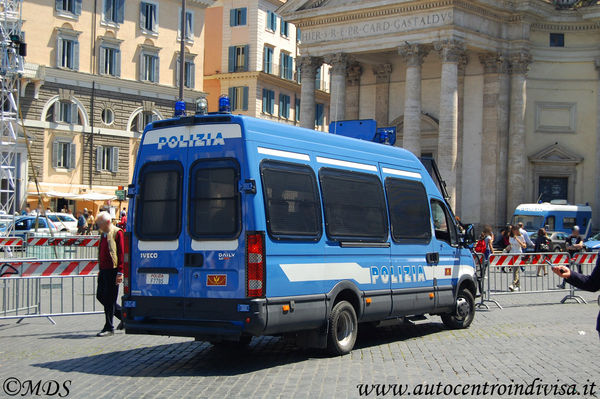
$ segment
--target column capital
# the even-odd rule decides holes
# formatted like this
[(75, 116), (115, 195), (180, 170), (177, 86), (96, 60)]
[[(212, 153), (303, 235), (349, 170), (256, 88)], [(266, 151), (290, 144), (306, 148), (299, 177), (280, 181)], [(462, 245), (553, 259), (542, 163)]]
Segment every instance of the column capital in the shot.
[(304, 76), (304, 74), (312, 75), (316, 74), (316, 70), (323, 64), (323, 58), (319, 57), (307, 56), (301, 56), (297, 58), (297, 62), (300, 67), (301, 72)]
[(525, 75), (527, 72), (532, 61), (532, 57), (528, 51), (523, 51), (518, 53), (510, 55), (510, 67), (511, 73), (516, 74), (521, 74)]
[(332, 66), (332, 74), (342, 74), (346, 73), (347, 67), (352, 58), (347, 54), (343, 53), (334, 53), (324, 57), (324, 62)]
[(392, 71), (392, 65), (390, 64), (384, 63), (386, 64), (378, 64), (373, 66), (373, 72), (376, 76), (376, 83), (389, 83), (390, 76)]
[(600, 75), (600, 57), (596, 58), (595, 57), (594, 64), (595, 62), (595, 67), (596, 71), (598, 71)]
[(357, 62), (354, 62), (347, 66), (346, 74), (347, 82), (350, 85), (358, 85), (360, 81), (360, 78), (362, 74), (362, 69), (361, 65)]
[(399, 55), (404, 59), (408, 66), (419, 66), (423, 64), (424, 59), (428, 54), (430, 50), (430, 46), (419, 44), (412, 44), (408, 43), (399, 47), (398, 50)]
[(438, 51), (443, 63), (458, 63), (465, 52), (465, 47), (463, 42), (458, 40), (452, 39), (448, 40), (444, 40), (438, 41), (434, 43), (434, 49)]
[(466, 65), (467, 65), (469, 61), (469, 57), (465, 54), (464, 54), (460, 56), (458, 62), (458, 73), (459, 77), (464, 77), (466, 70)]
[(499, 73), (508, 73), (509, 69), (509, 65), (508, 61), (504, 55), (499, 53), (495, 54), (491, 53), (487, 53), (485, 54), (480, 54), (479, 59), (484, 67), (484, 73), (488, 74)]

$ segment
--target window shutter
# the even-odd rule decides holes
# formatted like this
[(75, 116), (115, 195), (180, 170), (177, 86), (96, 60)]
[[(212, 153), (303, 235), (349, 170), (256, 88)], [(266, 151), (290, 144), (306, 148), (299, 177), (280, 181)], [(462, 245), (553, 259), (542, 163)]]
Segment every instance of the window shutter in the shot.
[(244, 71), (248, 71), (249, 69), (249, 45), (245, 45), (244, 48)]
[(62, 38), (58, 37), (57, 39), (56, 56), (56, 67), (62, 67), (62, 58), (63, 46), (63, 42)]
[(112, 21), (113, 9), (113, 0), (104, 0), (104, 20), (107, 21)]
[(180, 67), (181, 69), (180, 57), (178, 56), (176, 61), (175, 78), (175, 86), (178, 87), (179, 87), (180, 83)]
[(152, 10), (152, 14), (153, 16), (151, 29), (156, 32), (158, 31), (159, 19), (158, 8), (158, 4), (154, 5), (152, 5), (151, 10)]
[(70, 116), (71, 118), (70, 123), (75, 125), (78, 124), (78, 107), (76, 103), (71, 102), (69, 106), (70, 110)]
[(230, 73), (235, 71), (235, 59), (236, 47), (234, 46), (230, 46), (229, 49), (228, 69), (228, 73), (229, 71)]
[(195, 87), (195, 63), (191, 62), (193, 63), (190, 63), (190, 72), (189, 70), (190, 76), (190, 80), (191, 88), (194, 89)]
[(140, 52), (138, 72), (139, 72), (139, 80), (142, 81), (144, 80), (144, 52)]
[(264, 47), (263, 54), (263, 72), (267, 73), (269, 72), (268, 69), (268, 48), (266, 47)]
[(73, 55), (72, 53), (73, 59), (73, 69), (75, 70), (79, 70), (79, 42), (77, 41), (73, 41)]
[(271, 90), (270, 92), (269, 90), (269, 95), (270, 99), (269, 103), (270, 107), (270, 114), (273, 115), (274, 113), (274, 104), (275, 92)]
[(230, 25), (231, 27), (235, 27), (236, 25), (236, 9), (230, 9)]
[(292, 56), (288, 57), (288, 79), (293, 79), (293, 61), (294, 61), (292, 57), (290, 57)]
[(228, 95), (230, 99), (231, 109), (233, 111), (237, 110), (236, 109), (236, 99), (235, 97), (236, 91), (234, 87), (229, 87), (228, 90)]
[(247, 23), (247, 7), (246, 9), (245, 7), (241, 9), (241, 25), (246, 25)]
[(284, 53), (282, 52), (280, 52), (279, 67), (279, 77), (284, 77)]
[(283, 115), (284, 104), (283, 103), (283, 94), (279, 94), (279, 117), (282, 117)]
[(76, 144), (72, 143), (70, 144), (69, 145), (69, 162), (68, 169), (75, 169), (76, 165)]
[(98, 56), (99, 62), (99, 73), (102, 74), (106, 74), (107, 72), (105, 67), (106, 63), (106, 48), (100, 45), (99, 50), (99, 58)]
[(59, 144), (57, 141), (53, 141), (52, 146), (52, 164), (55, 169), (58, 167), (58, 148)]
[(96, 170), (101, 172), (102, 168), (103, 148), (102, 146), (98, 146), (96, 149)]
[(119, 147), (112, 147), (112, 159), (111, 172), (116, 173), (119, 171)]
[(58, 122), (59, 120), (60, 104), (60, 100), (59, 102), (58, 100), (54, 102), (52, 109), (53, 115), (53, 122)]
[(74, 14), (77, 15), (81, 15), (82, 9), (82, 0), (75, 0), (74, 9)]
[(116, 49), (115, 52), (115, 66), (114, 64), (115, 72), (115, 76), (120, 77), (121, 75), (121, 54), (120, 49)]
[(186, 37), (193, 38), (194, 34), (194, 14), (191, 12), (187, 11), (186, 14)]
[(244, 87), (243, 88), (243, 110), (247, 111), (248, 109), (249, 90), (250, 89), (246, 86)]
[(262, 111), (263, 113), (267, 113), (267, 100), (268, 102), (267, 95), (267, 90), (263, 88), (262, 93)]
[(117, 14), (116, 12), (117, 19), (116, 23), (124, 23), (124, 16), (125, 0), (117, 0)]
[(160, 83), (159, 72), (160, 68), (159, 58), (158, 56), (154, 56), (154, 61), (155, 59), (154, 66), (154, 73), (155, 71), (154, 78), (154, 82), (158, 83), (159, 81)]
[(145, 28), (146, 24), (145, 5), (147, 3), (141, 2), (140, 5), (140, 28)]

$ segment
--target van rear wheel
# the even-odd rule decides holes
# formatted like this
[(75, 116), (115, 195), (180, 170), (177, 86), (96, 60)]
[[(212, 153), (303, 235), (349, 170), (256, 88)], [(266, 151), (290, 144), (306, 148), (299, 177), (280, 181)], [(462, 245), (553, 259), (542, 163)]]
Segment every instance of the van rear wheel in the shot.
[(344, 355), (349, 353), (353, 348), (357, 337), (358, 325), (356, 313), (353, 306), (348, 301), (340, 301), (333, 307), (329, 319), (327, 350), (334, 355)]
[(475, 313), (475, 301), (471, 292), (468, 289), (464, 288), (459, 291), (456, 300), (455, 307), (453, 313), (449, 313), (441, 315), (442, 321), (445, 326), (451, 329), (464, 329), (469, 327), (473, 320)]

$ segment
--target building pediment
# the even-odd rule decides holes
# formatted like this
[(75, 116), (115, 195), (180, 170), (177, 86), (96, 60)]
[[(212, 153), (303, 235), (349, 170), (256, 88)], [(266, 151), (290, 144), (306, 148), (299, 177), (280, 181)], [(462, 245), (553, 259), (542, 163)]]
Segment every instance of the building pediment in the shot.
[(529, 156), (530, 161), (535, 164), (551, 164), (572, 165), (576, 165), (582, 162), (583, 158), (558, 143), (556, 143), (543, 149)]

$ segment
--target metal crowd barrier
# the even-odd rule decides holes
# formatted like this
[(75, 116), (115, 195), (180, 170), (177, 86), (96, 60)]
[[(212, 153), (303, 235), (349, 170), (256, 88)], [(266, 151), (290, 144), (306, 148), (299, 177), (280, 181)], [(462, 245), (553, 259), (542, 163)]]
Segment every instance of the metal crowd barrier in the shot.
[(0, 238), (0, 258), (16, 258), (57, 259), (80, 259), (97, 257), (100, 236), (96, 235), (80, 236), (36, 236), (28, 235), (25, 237), (8, 237)]
[[(481, 301), (477, 304), (478, 308), (490, 309), (486, 303), (492, 303), (502, 310), (499, 300), (491, 297), (519, 294), (551, 293), (562, 292), (566, 294), (560, 302), (564, 303), (569, 300), (573, 300), (579, 303), (587, 303), (582, 297), (576, 294), (576, 288), (567, 283), (562, 287), (563, 279), (552, 272), (551, 267), (560, 265), (567, 266), (572, 270), (578, 271), (579, 267), (584, 274), (589, 274), (597, 261), (598, 253), (583, 253), (575, 254), (571, 259), (568, 253), (540, 253), (506, 254), (493, 254), (486, 262), (481, 254), (476, 254), (475, 261), (479, 263), (481, 280), (480, 281)], [(518, 273), (518, 280), (514, 279)]]

